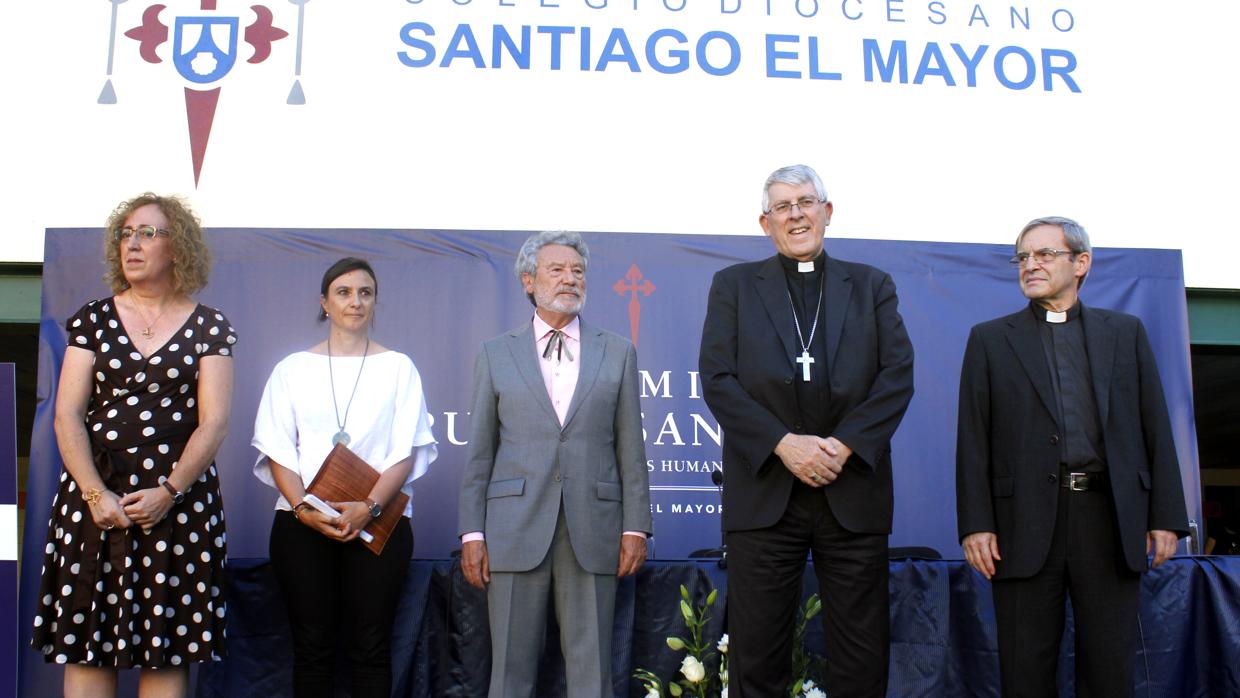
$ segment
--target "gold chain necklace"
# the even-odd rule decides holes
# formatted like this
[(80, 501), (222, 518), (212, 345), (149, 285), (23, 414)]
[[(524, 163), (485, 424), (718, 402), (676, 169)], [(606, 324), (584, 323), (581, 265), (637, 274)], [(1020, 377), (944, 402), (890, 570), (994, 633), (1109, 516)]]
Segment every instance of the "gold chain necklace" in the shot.
[(154, 335), (153, 326), (158, 323), (167, 310), (168, 306), (172, 303), (165, 304), (164, 308), (157, 316), (154, 321), (149, 321), (142, 309), (140, 304), (136, 302), (134, 294), (129, 297), (129, 302), (133, 305), (135, 310), (139, 315), (142, 321), (146, 323), (146, 327), (141, 332), (143, 339), (150, 340)]

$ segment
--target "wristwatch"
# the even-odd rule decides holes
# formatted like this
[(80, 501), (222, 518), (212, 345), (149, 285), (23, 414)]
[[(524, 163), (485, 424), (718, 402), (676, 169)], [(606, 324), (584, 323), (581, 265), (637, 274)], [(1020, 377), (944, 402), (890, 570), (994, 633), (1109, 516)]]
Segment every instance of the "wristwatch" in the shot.
[(371, 518), (379, 518), (382, 513), (382, 507), (378, 502), (371, 500), (366, 500), (369, 508), (369, 513)]
[(164, 480), (161, 484), (169, 493), (172, 496), (173, 504), (178, 505), (184, 501), (185, 496), (183, 492), (179, 491), (173, 486), (172, 486), (168, 480)]

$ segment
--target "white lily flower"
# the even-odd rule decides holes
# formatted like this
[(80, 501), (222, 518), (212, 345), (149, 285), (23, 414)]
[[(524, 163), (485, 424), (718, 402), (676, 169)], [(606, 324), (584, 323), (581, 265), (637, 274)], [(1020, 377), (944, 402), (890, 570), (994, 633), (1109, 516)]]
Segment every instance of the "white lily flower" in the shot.
[(696, 658), (690, 655), (683, 659), (680, 671), (690, 683), (699, 683), (705, 678), (706, 672), (704, 665)]

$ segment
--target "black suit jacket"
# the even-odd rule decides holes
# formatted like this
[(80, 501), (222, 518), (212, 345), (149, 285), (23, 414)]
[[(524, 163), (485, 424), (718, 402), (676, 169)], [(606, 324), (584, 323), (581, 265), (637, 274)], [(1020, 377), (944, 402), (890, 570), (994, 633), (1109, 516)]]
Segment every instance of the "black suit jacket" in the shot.
[[(786, 509), (795, 478), (772, 451), (787, 432), (802, 434), (795, 384), (802, 374), (794, 359), (800, 352), (784, 273), (777, 256), (766, 260), (735, 265), (716, 272), (711, 287), (699, 358), (704, 398), (723, 430), (724, 496), (723, 524), (727, 531), (764, 528), (777, 522)], [(832, 395), (828, 410), (828, 427), (821, 436), (834, 436), (854, 451), (839, 479), (823, 488), (835, 516), (846, 529), (860, 533), (890, 533), (892, 516), (892, 483), (890, 441), (913, 395), (913, 350), (897, 307), (896, 288), (890, 276), (874, 267), (827, 258), (824, 264), (826, 365)]]
[[(1054, 405), (1050, 373), (1035, 316), (1027, 307), (1013, 314), (974, 326), (968, 341), (961, 374), (957, 443), (957, 503), (959, 538), (978, 532), (996, 532), (1000, 553), (995, 578), (1025, 578), (1038, 572), (1045, 563), (1055, 523), (1059, 489), (1059, 440), (1063, 433)], [(1159, 374), (1144, 327), (1136, 316), (1082, 306), (1080, 314), (1098, 410), (1104, 449), (1125, 564), (1134, 571), (1146, 570), (1146, 532), (1158, 529), (1187, 534), (1187, 519), (1179, 467)]]

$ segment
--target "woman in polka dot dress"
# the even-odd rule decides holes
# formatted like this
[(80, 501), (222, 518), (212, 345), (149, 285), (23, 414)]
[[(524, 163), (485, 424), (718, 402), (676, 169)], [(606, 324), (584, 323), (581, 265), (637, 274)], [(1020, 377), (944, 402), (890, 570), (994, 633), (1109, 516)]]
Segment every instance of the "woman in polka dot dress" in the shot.
[(226, 432), (233, 380), (232, 349), (236, 336), (223, 314), (188, 297), (205, 285), (211, 264), (199, 222), (180, 200), (147, 193), (121, 205), (110, 217), (105, 235), (106, 277), (116, 295), (88, 303), (67, 322), (68, 341), (57, 394), (55, 428), (65, 468), (51, 514), (33, 642), (49, 662), (65, 664), (65, 695), (107, 695), (115, 692), (117, 669), (141, 668), (140, 692), (156, 695), (187, 695), (189, 662), (214, 660), (224, 653), (225, 606), (222, 595), (226, 546), (224, 517), (214, 456)]

